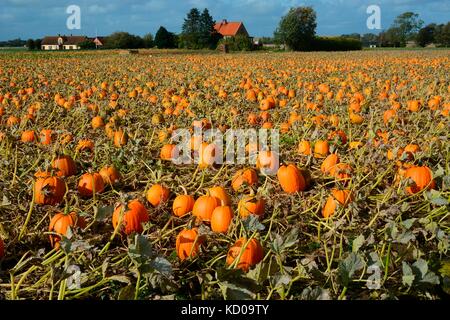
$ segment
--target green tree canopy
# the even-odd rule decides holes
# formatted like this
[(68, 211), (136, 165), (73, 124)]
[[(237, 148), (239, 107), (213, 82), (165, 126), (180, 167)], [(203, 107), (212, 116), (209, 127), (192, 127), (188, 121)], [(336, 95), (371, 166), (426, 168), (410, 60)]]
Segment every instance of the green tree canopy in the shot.
[(26, 43), (26, 45), (29, 51), (30, 50), (34, 50), (35, 48), (35, 43), (33, 39), (28, 39)]
[(316, 21), (316, 14), (312, 7), (298, 7), (296, 8), (291, 8), (289, 12), (280, 20), (279, 26), (275, 32), (275, 37), (278, 42), (285, 44), (291, 49), (296, 51), (303, 50), (309, 50), (315, 37), (315, 32), (317, 24)]
[(106, 47), (112, 49), (132, 49), (143, 48), (144, 46), (143, 39), (138, 36), (132, 35), (126, 32), (116, 32), (114, 33), (108, 37), (108, 39), (106, 43)]
[(415, 37), (422, 26), (424, 22), (420, 19), (418, 14), (411, 12), (405, 12), (396, 17), (392, 26), (392, 28), (396, 29), (398, 34), (399, 39), (395, 39), (403, 45), (405, 45), (407, 41), (416, 39)]
[(161, 49), (168, 48), (175, 48), (176, 46), (176, 40), (175, 35), (162, 26), (158, 29), (158, 30), (155, 36), (154, 44), (159, 48)]
[(147, 33), (149, 34), (146, 34), (143, 38), (144, 47), (147, 48), (151, 48), (154, 46), (154, 42), (153, 35), (151, 33)]

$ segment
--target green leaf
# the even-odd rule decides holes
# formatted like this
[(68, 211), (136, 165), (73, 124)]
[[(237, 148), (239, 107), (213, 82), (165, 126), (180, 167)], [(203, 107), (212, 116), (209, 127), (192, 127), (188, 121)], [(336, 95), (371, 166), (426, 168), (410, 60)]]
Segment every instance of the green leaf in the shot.
[(364, 262), (359, 255), (353, 252), (348, 256), (348, 257), (339, 263), (338, 272), (343, 285), (348, 286), (355, 272), (362, 269), (364, 266)]
[(409, 230), (417, 219), (416, 218), (412, 218), (410, 219), (405, 220), (400, 224), (407, 230)]
[(264, 225), (260, 223), (259, 219), (256, 215), (250, 214), (243, 222), (243, 224), (246, 230), (250, 232), (262, 231), (266, 228), (265, 227)]
[(352, 245), (352, 252), (356, 253), (357, 252), (358, 252), (360, 248), (361, 248), (365, 241), (365, 237), (362, 234), (358, 236), (358, 237), (353, 240)]
[(134, 263), (140, 264), (153, 257), (153, 254), (150, 242), (144, 236), (137, 234), (135, 236), (135, 242), (129, 246), (128, 253), (128, 254)]
[(167, 276), (171, 275), (172, 273), (172, 266), (170, 262), (166, 259), (161, 257), (157, 257), (152, 261), (150, 262), (150, 266), (154, 269), (163, 274)]
[(134, 300), (135, 290), (134, 286), (130, 285), (127, 286), (122, 288), (119, 292), (118, 296), (118, 300)]
[(419, 274), (416, 273), (418, 272), (415, 272), (415, 274), (420, 276), (420, 278), (422, 278), (427, 274), (428, 270), (428, 262), (423, 259), (419, 258), (415, 263), (413, 263), (412, 267), (419, 271)]
[(447, 199), (440, 197), (436, 197), (438, 198), (434, 198), (430, 200), (430, 203), (437, 206), (444, 206), (450, 203), (449, 202)]
[(402, 280), (403, 285), (408, 285), (406, 286), (411, 287), (415, 278), (415, 276), (412, 271), (411, 267), (407, 263), (403, 261), (402, 265), (402, 269), (403, 273)]
[(235, 284), (227, 282), (219, 282), (219, 285), (225, 300), (249, 300), (254, 299), (256, 298), (256, 294), (245, 288), (237, 286)]
[(396, 239), (395, 240), (400, 243), (405, 244), (409, 243), (411, 240), (415, 240), (415, 236), (412, 232), (408, 230), (409, 231), (405, 231), (398, 235)]
[(302, 300), (331, 300), (330, 293), (328, 289), (324, 289), (320, 287), (316, 287), (314, 288), (306, 287), (302, 292), (300, 298)]

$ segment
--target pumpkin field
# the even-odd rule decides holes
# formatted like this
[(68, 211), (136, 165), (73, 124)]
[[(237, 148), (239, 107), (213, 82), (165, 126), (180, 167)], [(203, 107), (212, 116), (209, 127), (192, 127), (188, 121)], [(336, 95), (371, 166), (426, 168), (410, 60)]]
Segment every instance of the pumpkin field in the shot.
[[(265, 52), (224, 54), (175, 50), (146, 50), (126, 55), (107, 50), (91, 52), (0, 52), (0, 300), (27, 299), (47, 300), (98, 299), (180, 300), (263, 299), (275, 300), (356, 299), (445, 299), (450, 295), (449, 233), (450, 229), (450, 50), (372, 50), (338, 53), (312, 53)], [(172, 134), (179, 129), (196, 129), (271, 129), (279, 131), (279, 153), (260, 149), (257, 144), (246, 144), (247, 157), (256, 155), (256, 163), (211, 163), (215, 156), (215, 142), (193, 134), (189, 150), (200, 159), (198, 163), (180, 164), (172, 162), (177, 146)], [(281, 165), (273, 176), (263, 170), (272, 167), (277, 156)]]

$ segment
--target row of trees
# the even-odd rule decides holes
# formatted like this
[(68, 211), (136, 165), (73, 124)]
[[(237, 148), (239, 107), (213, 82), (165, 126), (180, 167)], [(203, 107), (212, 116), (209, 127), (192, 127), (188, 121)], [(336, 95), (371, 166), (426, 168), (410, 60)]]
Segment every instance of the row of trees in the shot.
[(418, 45), (424, 47), (430, 44), (435, 44), (436, 46), (449, 47), (450, 45), (450, 21), (446, 24), (435, 24), (433, 23), (423, 27), (423, 22), (418, 15), (412, 12), (407, 12), (398, 16), (391, 27), (377, 35), (370, 33), (362, 35), (355, 33), (357, 34), (343, 35), (346, 37), (361, 40), (364, 46), (368, 46), (372, 44), (383, 47), (402, 47), (406, 46), (407, 42), (414, 42)]

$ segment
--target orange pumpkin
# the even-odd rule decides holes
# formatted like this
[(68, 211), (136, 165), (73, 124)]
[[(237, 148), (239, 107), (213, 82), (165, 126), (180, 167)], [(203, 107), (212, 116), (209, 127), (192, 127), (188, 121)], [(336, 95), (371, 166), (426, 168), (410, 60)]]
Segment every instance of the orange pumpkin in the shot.
[(50, 129), (45, 129), (41, 130), (39, 138), (40, 143), (44, 145), (50, 145), (52, 142), (52, 137), (53, 131)]
[(169, 198), (170, 194), (170, 190), (166, 187), (160, 184), (155, 184), (147, 191), (146, 196), (147, 200), (155, 207), (156, 207), (166, 202)]
[(253, 214), (257, 216), (261, 219), (264, 215), (265, 206), (265, 202), (263, 198), (259, 198), (255, 196), (251, 195), (246, 195), (239, 201), (238, 206), (238, 210), (240, 217), (245, 219), (246, 218), (251, 214)]
[(66, 185), (63, 180), (57, 177), (48, 176), (43, 174), (36, 181), (34, 187), (34, 200), (36, 204), (43, 205), (55, 205), (61, 202), (66, 192)]
[(205, 195), (200, 197), (195, 201), (193, 209), (193, 215), (197, 217), (198, 220), (203, 221), (209, 222), (211, 219), (212, 214), (215, 208), (221, 205), (219, 199), (213, 196), (212, 196)]
[(104, 122), (103, 118), (101, 116), (97, 116), (92, 119), (92, 124), (91, 122), (92, 128), (94, 128), (95, 129), (103, 127), (105, 125)]
[(260, 151), (258, 154), (256, 161), (256, 166), (261, 172), (265, 174), (276, 173), (279, 168), (279, 161), (277, 156), (275, 152), (269, 151)]
[(259, 263), (263, 258), (264, 253), (261, 245), (257, 239), (253, 238), (248, 241), (246, 238), (240, 238), (233, 245), (229, 250), (227, 254), (226, 260), (226, 264), (229, 266), (233, 264), (236, 259), (239, 259), (235, 267), (244, 271), (244, 272), (248, 272), (250, 268)]
[(329, 151), (329, 146), (328, 141), (324, 140), (320, 140), (316, 142), (314, 146), (314, 157), (317, 158), (324, 158), (328, 155)]
[(86, 173), (81, 176), (81, 177), (78, 184), (78, 190), (79, 194), (83, 197), (91, 197), (95, 194), (99, 194), (103, 192), (105, 188), (104, 182), (102, 176), (98, 173)]
[(332, 168), (338, 163), (340, 162), (339, 157), (337, 154), (333, 153), (333, 154), (328, 155), (326, 159), (325, 158), (321, 165), (321, 171), (324, 173), (329, 173)]
[(322, 211), (323, 218), (327, 218), (333, 215), (338, 205), (339, 204), (344, 207), (348, 205), (348, 203), (352, 201), (353, 199), (352, 195), (350, 190), (344, 190), (332, 189), (331, 194), (328, 198), (326, 203)]
[(127, 144), (128, 140), (128, 135), (122, 130), (117, 130), (119, 131), (115, 131), (114, 134), (113, 141), (114, 139), (114, 145), (119, 148), (124, 146)]
[(114, 185), (120, 182), (121, 176), (119, 171), (113, 166), (104, 166), (99, 172), (99, 173), (103, 179), (105, 185)]
[(301, 140), (298, 146), (298, 151), (300, 155), (303, 155), (308, 156), (312, 154), (311, 146), (309, 141), (305, 140)]
[(181, 217), (191, 212), (194, 206), (195, 201), (193, 197), (189, 195), (179, 195), (174, 200), (172, 209), (175, 216)]
[(306, 182), (302, 174), (299, 169), (295, 165), (290, 164), (286, 166), (282, 165), (279, 169), (277, 175), (279, 182), (283, 190), (287, 193), (292, 194), (300, 191), (304, 191), (306, 188)]
[(55, 248), (59, 248), (60, 244), (61, 236), (66, 236), (67, 232), (69, 228), (84, 228), (86, 225), (85, 221), (83, 217), (79, 217), (75, 212), (72, 212), (68, 214), (62, 213), (58, 213), (51, 219), (49, 227), (49, 232), (53, 232), (59, 234), (57, 235), (52, 234), (49, 236), (51, 245)]
[(233, 212), (230, 206), (219, 206), (214, 209), (214, 210), (211, 216), (211, 227), (212, 231), (219, 233), (227, 233), (229, 227), (233, 218)]
[(112, 219), (112, 223), (115, 230), (120, 223), (119, 227), (121, 231), (128, 235), (132, 233), (142, 233), (143, 229), (142, 224), (149, 221), (149, 215), (147, 210), (143, 204), (138, 200), (136, 199), (129, 202), (126, 208), (122, 205), (117, 206), (114, 211)]
[(57, 176), (62, 177), (67, 177), (75, 175), (77, 172), (76, 164), (74, 160), (69, 156), (67, 155), (63, 155), (65, 156), (60, 156), (53, 160), (52, 164), (52, 168), (54, 168), (57, 175)]
[(32, 130), (27, 130), (29, 131), (24, 131), (21, 136), (21, 141), (25, 143), (35, 142), (35, 132)]
[(175, 158), (177, 154), (177, 146), (173, 144), (165, 144), (161, 149), (160, 154), (160, 158), (163, 160), (171, 160)]
[(227, 206), (231, 205), (231, 201), (230, 197), (227, 192), (224, 188), (220, 186), (216, 186), (216, 187), (209, 188), (209, 190), (208, 191), (210, 196), (216, 197), (223, 206)]
[(192, 229), (185, 229), (181, 231), (177, 236), (176, 241), (176, 251), (178, 256), (181, 261), (184, 261), (185, 259), (192, 258), (196, 257), (199, 253), (200, 247), (204, 241), (204, 236), (199, 236), (197, 227)]
[(232, 187), (234, 191), (238, 191), (241, 187), (243, 185), (253, 186), (257, 184), (258, 180), (257, 172), (253, 169), (249, 168), (250, 169), (242, 169), (236, 172), (232, 179)]
[(432, 172), (430, 168), (426, 166), (416, 166), (414, 167), (408, 168), (404, 174), (404, 177), (408, 179), (408, 178), (412, 180), (412, 184), (406, 187), (407, 194), (414, 194), (427, 189), (435, 189), (435, 182), (432, 176)]

